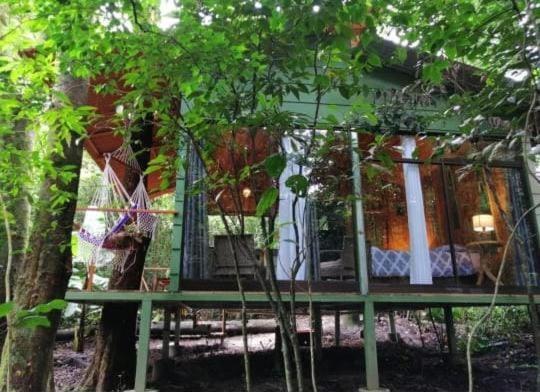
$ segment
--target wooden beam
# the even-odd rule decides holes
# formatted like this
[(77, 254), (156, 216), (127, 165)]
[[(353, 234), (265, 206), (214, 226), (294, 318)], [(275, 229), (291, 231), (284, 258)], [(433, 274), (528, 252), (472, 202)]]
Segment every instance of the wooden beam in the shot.
[[(492, 294), (450, 293), (430, 294), (420, 293), (389, 293), (362, 295), (358, 293), (312, 293), (312, 300), (317, 303), (333, 305), (345, 305), (361, 304), (367, 301), (372, 301), (375, 305), (394, 304), (431, 304), (461, 306), (488, 306), (492, 299)], [(72, 302), (89, 302), (94, 303), (117, 302), (139, 302), (145, 299), (160, 303), (175, 303), (188, 302), (201, 303), (210, 302), (219, 304), (228, 302), (238, 305), (241, 300), (239, 293), (235, 291), (193, 291), (171, 292), (141, 292), (137, 290), (123, 291), (111, 291), (93, 292), (69, 290), (66, 294), (65, 299)], [(525, 294), (498, 294), (496, 304), (501, 305), (507, 305), (528, 304), (528, 298)], [(246, 301), (264, 304), (268, 303), (266, 295), (262, 292), (246, 292)], [(296, 293), (297, 302), (305, 305), (310, 301), (307, 293)], [(289, 294), (282, 293), (283, 301), (289, 301)], [(540, 304), (540, 295), (536, 294), (534, 297), (535, 303)]]
[(144, 392), (146, 388), (147, 367), (148, 365), (150, 336), (152, 313), (152, 300), (148, 299), (143, 299), (141, 306), (141, 318), (139, 326), (139, 334), (136, 367), (135, 390), (137, 392)]
[(174, 210), (169, 210), (147, 209), (136, 209), (116, 208), (112, 208), (90, 207), (78, 207), (75, 211), (93, 211), (114, 212), (137, 213), (141, 213), (146, 212), (144, 213), (159, 214), (169, 214), (176, 215), (178, 211)]

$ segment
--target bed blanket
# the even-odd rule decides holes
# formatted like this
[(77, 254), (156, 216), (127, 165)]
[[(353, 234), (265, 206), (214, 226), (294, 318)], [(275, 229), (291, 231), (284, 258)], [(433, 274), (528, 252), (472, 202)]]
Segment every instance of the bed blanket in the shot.
[[(371, 273), (373, 277), (407, 277), (410, 273), (410, 255), (407, 251), (387, 250), (372, 246), (371, 251), (372, 268)], [(453, 271), (451, 254), (449, 245), (445, 245), (430, 250), (430, 255), (432, 274), (433, 277), (450, 277), (454, 276)], [(476, 274), (476, 272), (471, 255), (465, 247), (460, 245), (455, 245), (456, 263), (459, 276), (467, 276)]]

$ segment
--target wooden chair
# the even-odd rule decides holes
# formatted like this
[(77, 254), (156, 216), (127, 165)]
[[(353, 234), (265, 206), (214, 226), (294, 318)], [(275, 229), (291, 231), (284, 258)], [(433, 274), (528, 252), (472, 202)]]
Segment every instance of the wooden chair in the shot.
[(255, 257), (255, 247), (253, 235), (235, 235), (231, 236), (223, 235), (216, 235), (214, 238), (214, 262), (211, 270), (213, 278), (231, 278), (236, 276), (234, 256), (229, 241), (232, 241), (233, 246), (237, 254), (240, 273), (242, 277), (250, 276), (251, 277), (255, 275), (256, 262)]
[(321, 279), (336, 279), (340, 280), (351, 279), (355, 277), (355, 261), (354, 242), (352, 236), (345, 236), (343, 239), (343, 249), (341, 252), (340, 258), (332, 261), (322, 262), (320, 266)]
[[(165, 267), (145, 267), (142, 274), (141, 278), (140, 287), (140, 291), (165, 291), (167, 288), (170, 280), (168, 276), (169, 276), (169, 268)], [(145, 277), (145, 273), (149, 274), (151, 279), (148, 282)]]

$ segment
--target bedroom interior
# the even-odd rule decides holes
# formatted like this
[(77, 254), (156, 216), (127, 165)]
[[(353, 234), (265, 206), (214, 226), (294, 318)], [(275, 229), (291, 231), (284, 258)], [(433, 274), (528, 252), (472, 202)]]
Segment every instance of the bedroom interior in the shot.
[[(361, 171), (363, 208), (370, 280), (379, 284), (404, 285), (481, 286), (491, 287), (499, 270), (503, 248), (509, 236), (508, 224), (521, 214), (518, 200), (524, 193), (522, 175), (512, 158), (502, 159), (485, 171), (471, 165), (468, 159), (478, 146), (466, 144), (457, 149), (449, 147), (438, 149), (439, 138), (430, 136), (413, 138), (405, 135), (387, 135), (377, 148), (384, 151), (391, 160), (385, 164), (374, 159), (363, 163)], [(280, 279), (289, 281), (292, 255), (283, 250), (294, 241), (287, 230), (300, 229), (307, 255), (294, 279), (301, 281), (307, 279), (303, 269), (307, 264), (314, 280), (355, 280), (357, 275), (352, 238), (354, 234), (353, 213), (351, 206), (352, 182), (351, 162), (347, 137), (344, 133), (336, 132), (332, 145), (317, 146), (314, 142), (309, 163), (300, 164), (304, 173), (309, 172), (310, 182), (305, 205), (295, 213), (300, 224), (295, 228), (290, 225), (292, 201), (284, 202), (288, 188), (285, 184), (279, 183), (279, 202), (274, 211), (280, 228), (274, 237), (273, 255)], [(183, 278), (194, 280), (234, 280), (234, 270), (229, 253), (217, 249), (227, 249), (225, 231), (208, 236), (209, 217), (219, 220), (218, 198), (233, 230), (240, 229), (239, 220), (256, 219), (256, 199), (271, 183), (267, 175), (259, 171), (241, 177), (244, 165), (257, 165), (279, 148), (279, 144), (262, 131), (253, 133), (238, 131), (233, 138), (217, 143), (210, 175), (225, 179), (221, 186), (188, 197), (187, 203), (197, 211), (206, 211), (209, 216), (199, 215), (199, 222), (186, 221), (185, 242), (189, 245), (196, 232), (201, 233), (207, 248), (201, 251), (209, 254), (205, 267), (196, 270), (190, 265), (206, 259), (185, 253)], [(525, 280), (520, 263), (533, 263), (534, 246), (530, 232), (524, 253), (510, 248), (510, 261), (503, 272), (503, 285), (520, 287)], [(258, 255), (260, 265), (266, 262), (254, 238), (261, 234), (250, 228), (236, 238), (250, 249)], [(360, 134), (358, 151), (366, 157), (373, 151), (375, 135)], [(244, 257), (241, 276), (253, 279), (255, 266), (249, 267)], [(303, 162), (297, 145), (290, 159)], [(433, 157), (433, 151), (440, 151), (438, 156)], [(406, 150), (405, 143), (409, 143), (408, 157)], [(295, 143), (303, 143), (301, 136)]]

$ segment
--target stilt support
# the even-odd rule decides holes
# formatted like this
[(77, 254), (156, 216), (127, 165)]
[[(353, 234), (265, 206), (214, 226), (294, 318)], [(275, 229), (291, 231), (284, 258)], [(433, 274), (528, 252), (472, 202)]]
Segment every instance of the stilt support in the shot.
[(334, 312), (335, 336), (335, 346), (338, 347), (339, 347), (340, 343), (340, 336), (341, 332), (340, 327), (340, 311), (338, 310)]
[(141, 317), (139, 327), (139, 334), (137, 356), (136, 368), (135, 391), (138, 392), (144, 392), (146, 387), (147, 370), (149, 354), (149, 347), (152, 312), (152, 301), (148, 299), (143, 299), (141, 307)]
[(395, 320), (394, 316), (394, 311), (389, 311), (388, 314), (389, 321), (390, 331), (389, 337), (391, 341), (396, 342), (400, 341), (399, 340), (399, 336), (396, 330)]
[(181, 308), (177, 306), (175, 309), (175, 316), (174, 343), (174, 351), (175, 355), (179, 355), (179, 348), (181, 332)]
[(164, 311), (164, 322), (162, 336), (162, 359), (169, 359), (170, 347), (171, 324), (171, 309), (165, 306)]
[(227, 317), (227, 313), (225, 309), (222, 309), (222, 325), (221, 327), (222, 331), (221, 331), (223, 336), (227, 335), (226, 334)]
[(375, 328), (375, 323), (374, 319), (375, 315), (374, 310), (374, 304), (370, 301), (366, 301), (364, 307), (364, 352), (365, 358), (366, 380), (366, 388), (360, 389), (366, 391), (381, 391), (379, 384), (379, 379), (377, 357), (376, 339)]
[(447, 340), (448, 344), (449, 358), (451, 362), (455, 362), (457, 358), (457, 350), (456, 335), (452, 310), (452, 306), (444, 306), (444, 314), (446, 330)]
[(313, 304), (312, 321), (313, 329), (314, 349), (316, 360), (319, 361), (322, 356), (322, 319), (320, 305), (318, 304)]

